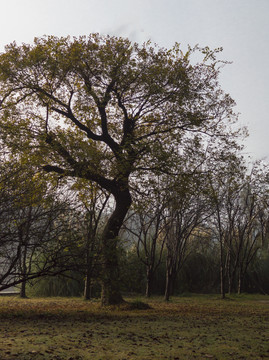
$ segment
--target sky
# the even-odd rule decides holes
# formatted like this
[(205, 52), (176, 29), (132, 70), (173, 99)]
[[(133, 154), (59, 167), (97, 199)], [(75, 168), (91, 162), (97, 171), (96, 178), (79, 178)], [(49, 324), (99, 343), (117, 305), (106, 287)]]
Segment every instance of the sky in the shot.
[(239, 124), (248, 127), (249, 136), (245, 143), (244, 153), (254, 160), (264, 158), (269, 161), (269, 0), (7, 0), (0, 0), (0, 52), (4, 51), (4, 46), (14, 41), (18, 44), (32, 42), (34, 37), (39, 37), (45, 35), (66, 36), (73, 36), (86, 35), (94, 32), (125, 37), (140, 43), (149, 40), (163, 47), (170, 48), (177, 42), (181, 44), (183, 49), (190, 45), (208, 46), (212, 48), (223, 47), (221, 59), (233, 62), (223, 69), (220, 77), (221, 85), (224, 91), (230, 94), (237, 104), (235, 110), (239, 114)]

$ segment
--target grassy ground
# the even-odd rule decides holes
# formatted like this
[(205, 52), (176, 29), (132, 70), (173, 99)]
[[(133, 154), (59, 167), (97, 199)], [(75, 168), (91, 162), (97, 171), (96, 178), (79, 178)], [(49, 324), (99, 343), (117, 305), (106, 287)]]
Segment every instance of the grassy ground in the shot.
[(200, 359), (269, 359), (269, 296), (252, 296), (231, 297), (226, 300), (221, 300), (214, 296), (197, 296), (173, 298), (171, 302), (165, 304), (161, 299), (155, 298), (147, 302), (152, 306), (150, 310), (131, 310), (125, 307), (105, 309), (100, 308), (99, 302), (86, 302), (81, 299), (65, 299), (61, 298), (39, 299), (28, 299), (24, 300), (13, 297), (0, 298), (0, 360), (16, 359), (23, 360), (29, 359), (48, 360), (111, 359), (115, 360), (132, 359), (161, 359)]

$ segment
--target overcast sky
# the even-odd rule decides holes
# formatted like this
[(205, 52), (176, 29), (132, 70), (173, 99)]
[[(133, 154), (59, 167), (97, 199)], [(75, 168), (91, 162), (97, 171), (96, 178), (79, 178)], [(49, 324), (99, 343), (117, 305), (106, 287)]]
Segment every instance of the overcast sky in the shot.
[(92, 32), (128, 37), (133, 41), (141, 42), (151, 40), (162, 46), (169, 48), (176, 42), (181, 43), (184, 49), (189, 43), (192, 47), (196, 44), (213, 48), (223, 47), (222, 59), (234, 62), (222, 70), (221, 83), (224, 90), (232, 95), (237, 104), (236, 111), (240, 113), (240, 124), (248, 126), (250, 135), (246, 143), (245, 152), (256, 159), (269, 156), (269, 0), (0, 0), (0, 51), (4, 50), (5, 45), (15, 40), (19, 44), (32, 42), (33, 38), (45, 35), (70, 36), (86, 35)]

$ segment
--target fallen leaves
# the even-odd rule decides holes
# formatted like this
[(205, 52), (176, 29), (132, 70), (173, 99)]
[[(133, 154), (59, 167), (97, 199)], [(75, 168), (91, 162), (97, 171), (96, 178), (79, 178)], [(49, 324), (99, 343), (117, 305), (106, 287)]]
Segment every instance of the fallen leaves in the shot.
[(181, 359), (200, 359), (253, 358), (253, 354), (258, 354), (254, 359), (262, 359), (268, 356), (267, 348), (268, 318), (268, 304), (255, 301), (249, 302), (243, 301), (223, 302), (213, 298), (194, 297), (182, 299), (178, 298), (169, 303), (164, 303), (154, 299), (150, 301), (151, 310), (109, 309), (102, 309), (97, 302), (85, 302), (80, 299), (30, 299), (26, 300), (14, 299), (10, 301), (0, 299), (0, 319), (1, 323), (0, 342), (0, 360), (8, 360), (17, 358), (21, 360), (36, 359), (40, 360), (115, 359), (139, 360), (167, 359), (172, 360)]

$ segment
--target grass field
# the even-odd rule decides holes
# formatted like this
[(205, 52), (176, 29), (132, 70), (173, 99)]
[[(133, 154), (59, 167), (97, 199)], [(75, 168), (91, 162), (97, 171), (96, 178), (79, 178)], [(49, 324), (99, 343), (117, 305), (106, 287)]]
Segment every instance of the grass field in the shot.
[[(148, 301), (152, 309), (144, 310), (131, 310), (127, 307), (102, 309), (98, 301), (87, 302), (81, 299), (73, 298), (66, 299), (62, 298), (30, 299), (23, 300), (15, 297), (0, 297), (0, 360), (17, 359), (21, 360), (32, 359), (84, 360), (91, 359), (111, 359), (115, 360), (132, 359), (234, 359), (269, 359), (269, 296), (244, 295), (231, 297), (226, 300), (221, 300), (216, 296), (200, 296), (178, 297), (173, 298), (171, 302), (165, 304), (160, 298), (154, 298)], [(126, 299), (132, 302), (136, 299)]]

